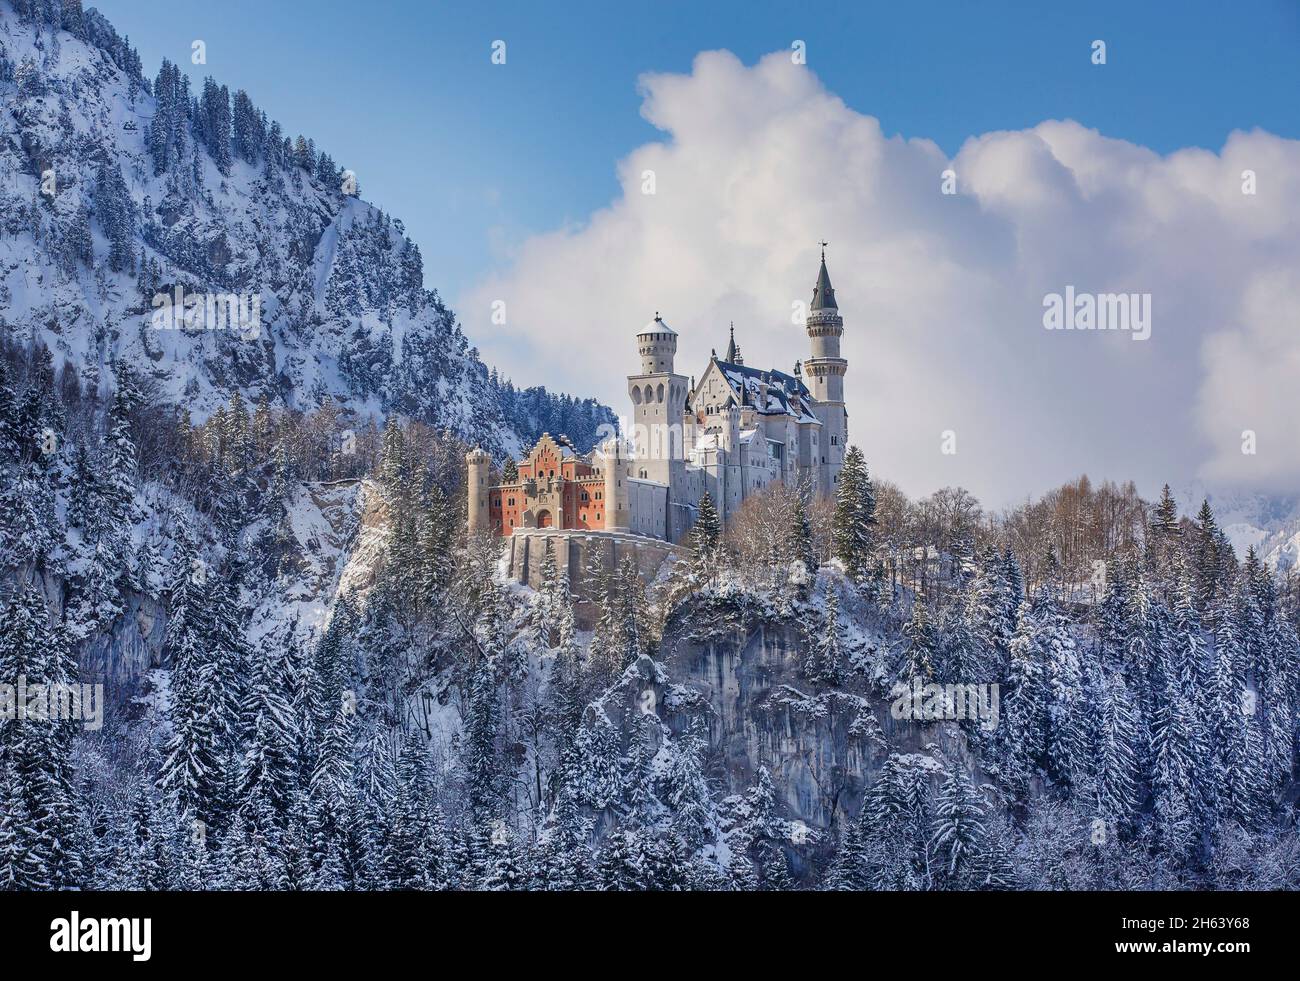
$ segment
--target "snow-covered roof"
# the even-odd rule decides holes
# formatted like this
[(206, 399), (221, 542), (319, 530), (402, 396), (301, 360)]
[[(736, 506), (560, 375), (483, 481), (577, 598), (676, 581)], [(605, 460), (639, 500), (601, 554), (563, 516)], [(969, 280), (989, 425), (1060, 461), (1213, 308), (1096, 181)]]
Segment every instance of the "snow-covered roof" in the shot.
[[(753, 406), (760, 414), (789, 415), (802, 423), (814, 423), (818, 421), (810, 410), (811, 394), (802, 381), (786, 373), (774, 370), (765, 371), (748, 366), (720, 360), (716, 363), (736, 393), (744, 396), (744, 401)], [(765, 381), (767, 385), (766, 399), (762, 398), (762, 386)]]
[(648, 323), (639, 331), (637, 336), (649, 334), (661, 333), (673, 335), (678, 333), (657, 315), (654, 319)]

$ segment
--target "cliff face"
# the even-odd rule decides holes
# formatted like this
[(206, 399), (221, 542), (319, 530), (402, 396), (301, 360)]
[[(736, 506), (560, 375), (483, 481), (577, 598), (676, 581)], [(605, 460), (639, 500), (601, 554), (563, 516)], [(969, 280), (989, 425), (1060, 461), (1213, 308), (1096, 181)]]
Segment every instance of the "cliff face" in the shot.
[(857, 803), (884, 745), (880, 738), (880, 723), (872, 699), (851, 692), (827, 690), (809, 683), (800, 671), (808, 645), (798, 622), (757, 623), (747, 622), (716, 639), (677, 639), (671, 660), (673, 676), (700, 693), (708, 707), (710, 739), (726, 781), (726, 793), (739, 793), (756, 782), (758, 767), (766, 767), (788, 816), (818, 827), (830, 826), (836, 809)]
[[(284, 573), (272, 580), (256, 577), (245, 587), (244, 604), (251, 612), (246, 635), (251, 643), (278, 643), (291, 631), (302, 644), (319, 637), (338, 598), (344, 597), (356, 608), (363, 608), (389, 545), (388, 515), (382, 496), (370, 481), (346, 480), (300, 484), (292, 493), (290, 512), (292, 539)], [(127, 590), (122, 595), (123, 611), (108, 630), (95, 633), (80, 644), (78, 652), (86, 679), (104, 683), (107, 691), (128, 700), (151, 669), (171, 667), (163, 643), (168, 621), (162, 590), (165, 568), (150, 580), (150, 592)], [(42, 584), (53, 613), (62, 614), (68, 586), (60, 576), (49, 575)], [(207, 529), (201, 516), (191, 516), (202, 533)], [(156, 487), (151, 484), (138, 500), (145, 501)], [(148, 537), (146, 528), (137, 529), (142, 539)], [(255, 537), (261, 523), (250, 526)]]
[[(864, 610), (852, 610), (844, 625), (850, 670), (839, 686), (810, 681), (804, 665), (823, 621), (819, 589), (810, 602), (779, 612), (749, 597), (723, 603), (698, 601), (676, 611), (668, 624), (657, 659), (642, 658), (598, 704), (626, 737), (647, 739), (647, 756), (657, 752), (665, 734), (658, 726), (635, 727), (639, 714), (654, 713), (673, 739), (685, 733), (698, 718), (708, 732), (709, 779), (720, 798), (741, 793), (758, 783), (760, 768), (768, 771), (784, 818), (823, 831), (858, 812), (864, 792), (891, 754), (907, 754), (962, 763), (974, 774), (979, 769), (959, 723), (902, 721), (891, 716), (891, 700), (879, 682), (889, 655), (883, 629)], [(701, 631), (699, 623), (717, 624)]]

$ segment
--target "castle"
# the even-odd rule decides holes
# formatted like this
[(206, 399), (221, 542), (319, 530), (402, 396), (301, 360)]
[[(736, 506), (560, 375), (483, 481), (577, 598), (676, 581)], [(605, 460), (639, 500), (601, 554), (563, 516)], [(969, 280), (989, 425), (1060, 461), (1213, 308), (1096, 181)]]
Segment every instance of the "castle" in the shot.
[(725, 358), (714, 353), (698, 382), (674, 372), (678, 335), (658, 316), (636, 335), (641, 371), (627, 377), (633, 412), (631, 430), (605, 440), (588, 454), (581, 454), (564, 438), (544, 434), (519, 466), (516, 482), (493, 485), (489, 482), (490, 456), (479, 448), (467, 453), (469, 529), (513, 537), (517, 531), (544, 529), (582, 533), (607, 533), (679, 544), (689, 534), (705, 492), (712, 497), (724, 525), (748, 497), (776, 480), (813, 494), (833, 494), (847, 444), (847, 414), (842, 390), (848, 362), (839, 355), (843, 325), (827, 269), (824, 250), (805, 325), (812, 354), (789, 373), (746, 366), (732, 330)]

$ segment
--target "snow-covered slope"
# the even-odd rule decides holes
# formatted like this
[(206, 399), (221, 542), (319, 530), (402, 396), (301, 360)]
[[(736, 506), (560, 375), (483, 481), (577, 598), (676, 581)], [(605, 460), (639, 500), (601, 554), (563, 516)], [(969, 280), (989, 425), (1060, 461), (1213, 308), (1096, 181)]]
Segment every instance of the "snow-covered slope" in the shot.
[[(402, 223), (356, 197), (354, 178), (303, 137), (291, 140), (246, 98), (212, 82), (191, 96), (188, 78), (166, 64), (153, 82), (141, 72), (138, 58), (99, 14), (65, 5), (63, 31), (16, 14), (10, 0), (0, 0), (0, 327), (14, 335), (44, 341), (59, 364), (70, 361), (91, 385), (111, 383), (113, 362), (123, 358), (200, 421), (237, 388), (248, 399), (310, 410), (328, 396), (358, 417), (395, 411), (451, 431), (497, 452), (517, 452), (524, 439), (503, 412), (501, 391), (437, 293), (425, 289), (419, 248), (405, 236)], [(175, 326), (165, 303), (191, 295), (203, 301), (200, 314)], [(246, 322), (232, 325), (223, 316), (226, 297), (245, 303)]]

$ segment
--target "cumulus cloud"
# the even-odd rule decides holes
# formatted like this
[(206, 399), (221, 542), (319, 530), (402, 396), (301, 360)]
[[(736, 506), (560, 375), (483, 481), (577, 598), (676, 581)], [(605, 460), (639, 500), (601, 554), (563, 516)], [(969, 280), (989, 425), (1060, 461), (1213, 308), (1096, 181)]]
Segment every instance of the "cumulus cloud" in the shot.
[[(460, 298), (459, 313), (486, 357), (517, 382), (593, 394), (626, 413), (626, 375), (636, 364), (634, 334), (658, 311), (681, 334), (677, 370), (698, 376), (733, 321), (748, 364), (788, 369), (808, 352), (807, 338), (791, 312), (811, 297), (820, 238), (829, 239), (828, 264), (844, 318), (850, 431), (876, 473), (917, 494), (960, 483), (996, 507), (1086, 472), (1095, 478), (1134, 479), (1146, 490), (1199, 478), (1266, 489), (1295, 489), (1300, 470), (1296, 385), (1300, 371), (1300, 143), (1259, 131), (1232, 133), (1219, 153), (1194, 148), (1163, 155), (1064, 120), (971, 138), (951, 161), (932, 140), (884, 135), (877, 120), (844, 104), (809, 71), (778, 52), (749, 67), (724, 50), (699, 54), (690, 73), (644, 75), (642, 115), (666, 134), (618, 162), (622, 195), (584, 223), (525, 239), (509, 265)], [(1071, 287), (1078, 292), (1151, 294), (1151, 336), (1139, 342), (1127, 331), (1049, 331), (1043, 326), (1044, 297)], [(955, 171), (957, 194), (941, 194), (942, 173)], [(940, 452), (945, 430), (956, 432), (956, 455)], [(1257, 454), (1241, 453), (1244, 430), (1255, 432)], [(506, 324), (491, 322), (495, 301), (505, 303)], [(1242, 194), (1246, 170), (1255, 173), (1256, 194)], [(655, 194), (642, 193), (650, 170)]]

